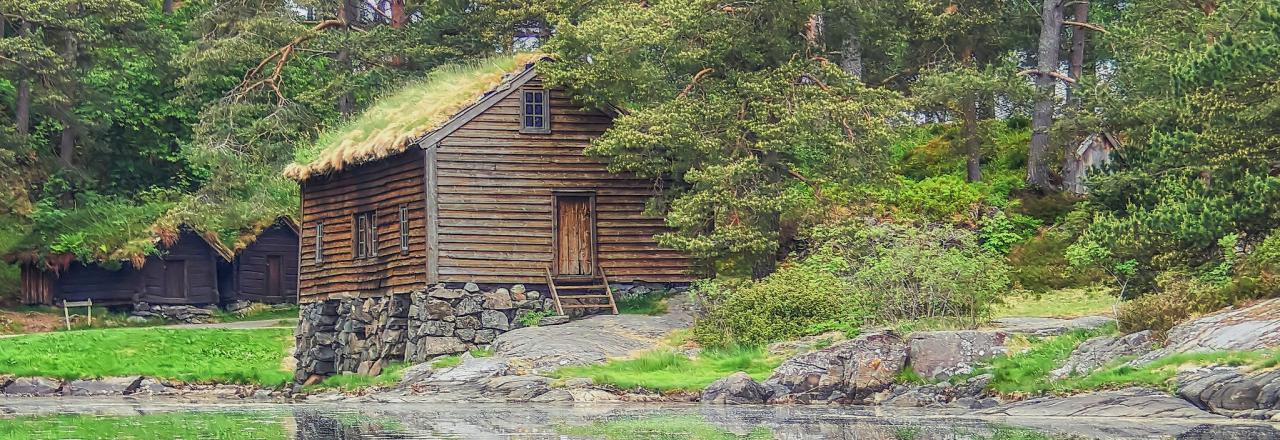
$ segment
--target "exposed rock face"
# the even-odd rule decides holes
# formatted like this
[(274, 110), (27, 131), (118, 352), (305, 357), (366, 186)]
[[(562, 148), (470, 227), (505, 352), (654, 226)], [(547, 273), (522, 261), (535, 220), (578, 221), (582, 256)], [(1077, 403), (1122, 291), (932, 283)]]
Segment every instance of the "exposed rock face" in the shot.
[(1240, 308), (1230, 308), (1176, 325), (1168, 333), (1165, 346), (1147, 354), (1134, 361), (1133, 365), (1141, 365), (1170, 354), (1177, 353), (1229, 350), (1256, 350), (1280, 346), (1280, 298), (1257, 302), (1251, 306)]
[(912, 370), (924, 378), (941, 380), (960, 374), (970, 373), (975, 365), (1007, 352), (1005, 344), (1008, 334), (1001, 331), (941, 331), (912, 333), (908, 342), (910, 363)]
[(1202, 411), (1185, 400), (1154, 390), (1142, 388), (1128, 388), (1123, 390), (1098, 392), (1065, 397), (1046, 397), (1012, 403), (980, 412), (980, 414), (1020, 417), (1129, 417), (1188, 418), (1207, 418), (1211, 419), (1221, 417)]
[(896, 333), (885, 331), (860, 336), (856, 338), (838, 343), (828, 348), (791, 358), (775, 369), (772, 375), (764, 384), (772, 392), (769, 401), (775, 403), (825, 401), (858, 401), (887, 388), (892, 384), (895, 375), (905, 366), (908, 354), (907, 344)]
[(1076, 348), (1063, 366), (1051, 372), (1050, 379), (1057, 380), (1073, 375), (1084, 375), (1118, 358), (1125, 356), (1137, 356), (1142, 355), (1154, 349), (1150, 331), (1144, 331), (1122, 336), (1102, 336), (1089, 339)]
[(700, 401), (704, 403), (717, 404), (763, 404), (769, 399), (769, 390), (757, 382), (744, 372), (737, 372), (730, 376), (717, 380), (705, 388), (701, 395)]
[(1054, 336), (1063, 334), (1076, 329), (1084, 329), (1088, 330), (1097, 329), (1109, 324), (1116, 323), (1115, 319), (1101, 316), (1086, 316), (1072, 319), (1065, 319), (1041, 317), (1010, 317), (995, 319), (993, 325), (1006, 332), (1024, 334), (1035, 336)]
[(1238, 367), (1218, 366), (1180, 372), (1177, 377), (1177, 394), (1184, 399), (1201, 408), (1215, 413), (1235, 417), (1280, 420), (1280, 370), (1268, 370), (1252, 372), (1242, 372)]
[(899, 384), (877, 395), (875, 401), (880, 404), (888, 406), (907, 407), (937, 407), (944, 406), (971, 409), (980, 409), (996, 406), (996, 401), (988, 396), (986, 387), (994, 377), (990, 374), (983, 374), (971, 378), (962, 383), (953, 385), (947, 382), (942, 382), (918, 386)]

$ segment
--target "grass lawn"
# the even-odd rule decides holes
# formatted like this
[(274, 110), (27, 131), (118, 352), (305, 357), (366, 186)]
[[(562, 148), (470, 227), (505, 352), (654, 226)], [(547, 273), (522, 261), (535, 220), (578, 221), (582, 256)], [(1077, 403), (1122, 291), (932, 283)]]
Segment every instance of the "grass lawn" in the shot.
[(1003, 303), (994, 307), (994, 317), (1028, 316), (1043, 317), (1070, 318), (1092, 315), (1113, 316), (1113, 306), (1118, 302), (1109, 289), (1070, 288), (1053, 291), (1040, 294), (1024, 293), (1004, 298)]
[(299, 319), (300, 310), (297, 305), (289, 305), (288, 307), (278, 308), (261, 304), (257, 304), (245, 310), (235, 313), (228, 312), (220, 309), (215, 314), (216, 322), (235, 322), (265, 320), (276, 320)]
[(1051, 371), (1061, 366), (1079, 344), (1090, 338), (1115, 332), (1115, 326), (1108, 326), (1097, 330), (1077, 330), (1058, 336), (1041, 339), (1030, 339), (1027, 349), (1015, 351), (1009, 355), (992, 359), (991, 364), (978, 373), (989, 372), (995, 375), (990, 385), (992, 389), (1003, 394), (1036, 393), (1043, 391), (1050, 383), (1048, 376)]
[(270, 386), (282, 385), (292, 379), (292, 372), (285, 370), (282, 364), (287, 349), (293, 344), (292, 331), (288, 329), (229, 330), (223, 329), (175, 329), (155, 327), (87, 330), (33, 334), (0, 339), (0, 374), (51, 377), (69, 379), (140, 375), (201, 383), (249, 383)]
[(625, 314), (648, 315), (653, 316), (665, 314), (668, 311), (666, 298), (656, 295), (641, 295), (616, 302), (620, 314)]
[(582, 377), (590, 378), (597, 384), (605, 384), (627, 389), (640, 387), (660, 391), (699, 391), (714, 381), (738, 371), (744, 371), (759, 381), (767, 378), (782, 359), (771, 357), (762, 348), (705, 349), (697, 358), (690, 358), (677, 353), (661, 349), (644, 353), (636, 358), (612, 361), (599, 365), (560, 368), (551, 374), (555, 377), (561, 378)]

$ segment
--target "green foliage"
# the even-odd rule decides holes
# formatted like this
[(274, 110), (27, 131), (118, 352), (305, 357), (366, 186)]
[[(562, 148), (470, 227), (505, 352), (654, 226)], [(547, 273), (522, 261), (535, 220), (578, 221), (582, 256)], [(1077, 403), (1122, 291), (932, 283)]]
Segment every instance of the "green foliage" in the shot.
[(71, 254), (82, 261), (116, 264), (123, 260), (157, 253), (152, 227), (163, 214), (173, 206), (178, 195), (171, 191), (157, 190), (142, 195), (138, 201), (112, 196), (104, 196), (89, 192), (81, 194), (75, 203), (81, 208), (64, 209), (57, 200), (46, 198), (39, 201), (31, 217), (32, 227), (23, 247), (39, 249), (48, 254)]
[(953, 222), (963, 222), (974, 217), (974, 213), (979, 209), (983, 195), (976, 187), (965, 182), (962, 177), (945, 175), (926, 178), (917, 182), (906, 180), (901, 181), (901, 186), (894, 201), (897, 206), (911, 214), (919, 215), (926, 219)]
[(391, 387), (399, 382), (403, 376), (403, 370), (410, 365), (403, 362), (393, 362), (386, 365), (378, 375), (372, 376), (346, 372), (328, 377), (320, 383), (308, 387), (306, 392), (331, 389), (346, 392), (352, 392), (374, 387), (381, 388)]
[(139, 375), (199, 383), (236, 383), (279, 386), (291, 380), (293, 374), (281, 366), (287, 349), (292, 343), (291, 331), (286, 329), (259, 329), (251, 330), (146, 328), (142, 329), (110, 329), (32, 334), (0, 339), (0, 373), (22, 376), (35, 376), (76, 379)]
[(541, 68), (551, 81), (579, 92), (584, 103), (595, 106), (623, 105), (628, 111), (615, 121), (614, 127), (593, 143), (586, 153), (609, 158), (611, 170), (630, 172), (663, 184), (665, 192), (650, 205), (676, 231), (658, 236), (661, 243), (712, 263), (730, 257), (742, 259), (758, 278), (772, 269), (770, 256), (777, 252), (785, 223), (815, 210), (815, 189), (829, 184), (861, 182), (882, 177), (886, 172), (888, 128), (900, 118), (900, 99), (888, 90), (866, 87), (836, 66), (804, 56), (803, 42), (794, 35), (821, 6), (820, 2), (763, 1), (746, 8), (727, 8), (713, 0), (663, 0), (646, 4), (619, 2), (602, 5), (581, 21), (561, 23), (548, 48), (560, 61)]
[(618, 311), (622, 314), (630, 314), (655, 316), (665, 314), (668, 310), (666, 301), (664, 297), (664, 291), (655, 290), (643, 295), (632, 295), (617, 302)]
[(757, 380), (762, 380), (770, 375), (773, 369), (781, 363), (781, 359), (773, 358), (763, 349), (738, 346), (731, 346), (717, 349), (706, 349), (693, 358), (672, 351), (658, 350), (647, 352), (631, 359), (615, 360), (604, 364), (578, 367), (566, 367), (555, 370), (551, 376), (560, 378), (579, 377), (591, 378), (595, 384), (609, 385), (622, 389), (640, 388), (662, 392), (675, 391), (699, 391), (716, 380), (740, 371), (746, 372)]
[(1092, 337), (1114, 333), (1116, 328), (1110, 326), (1095, 330), (1075, 330), (1066, 334), (1040, 340), (1032, 339), (1030, 348), (1024, 351), (1006, 356), (994, 358), (984, 370), (991, 372), (994, 376), (989, 386), (994, 390), (1003, 394), (1021, 394), (1034, 393), (1043, 389), (1052, 370), (1061, 366), (1079, 344)]
[(550, 316), (554, 316), (555, 312), (548, 310), (544, 311), (534, 311), (520, 316), (518, 320), (521, 325), (525, 327), (537, 327), (543, 319)]
[(1041, 221), (1032, 217), (1026, 216), (1020, 214), (1006, 215), (1002, 210), (992, 216), (984, 218), (980, 224), (979, 237), (983, 249), (1000, 254), (1008, 254), (1013, 246), (1033, 236), (1040, 225)]
[(917, 227), (886, 224), (868, 226), (859, 222), (844, 222), (813, 229), (811, 239), (818, 250), (798, 261), (787, 264), (766, 278), (741, 285), (711, 283), (698, 286), (695, 293), (706, 303), (707, 313), (695, 323), (694, 334), (698, 341), (709, 346), (732, 344), (762, 344), (830, 330), (851, 331), (866, 324), (925, 318), (964, 317), (972, 325), (989, 313), (1009, 284), (1008, 269), (1002, 258), (981, 248), (972, 233), (949, 227)]
[(460, 364), (462, 360), (461, 355), (448, 355), (444, 356), (441, 356), (434, 359), (430, 365), (434, 368), (449, 368), (454, 367)]

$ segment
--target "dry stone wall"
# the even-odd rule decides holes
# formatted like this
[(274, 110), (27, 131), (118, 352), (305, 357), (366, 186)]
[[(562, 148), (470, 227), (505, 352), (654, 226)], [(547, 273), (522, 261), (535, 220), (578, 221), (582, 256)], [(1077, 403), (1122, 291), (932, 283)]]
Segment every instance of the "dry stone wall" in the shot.
[(553, 301), (541, 293), (519, 284), (506, 287), (481, 288), (473, 282), (458, 288), (436, 285), (424, 291), (382, 297), (333, 299), (301, 305), (301, 318), (296, 333), (296, 379), (300, 382), (315, 382), (329, 375), (346, 372), (377, 375), (387, 363), (398, 361), (421, 362), (438, 356), (459, 353), (491, 344), (498, 334), (520, 327), (523, 316), (533, 313), (544, 314), (555, 309)]

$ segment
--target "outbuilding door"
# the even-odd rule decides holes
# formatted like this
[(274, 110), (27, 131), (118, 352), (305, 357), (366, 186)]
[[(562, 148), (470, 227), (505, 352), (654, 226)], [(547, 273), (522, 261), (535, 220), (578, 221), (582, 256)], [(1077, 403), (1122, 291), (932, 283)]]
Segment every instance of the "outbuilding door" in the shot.
[(283, 282), (282, 259), (281, 255), (269, 255), (267, 258), (267, 290), (266, 294), (268, 297), (275, 298), (283, 296), (282, 287)]
[(594, 236), (595, 224), (594, 195), (586, 192), (576, 194), (559, 194), (555, 195), (554, 252), (554, 269), (557, 276), (593, 276), (596, 263)]
[(188, 295), (188, 290), (187, 273), (185, 260), (166, 260), (164, 263), (164, 277), (165, 275), (164, 288), (165, 296), (172, 298), (186, 298)]

